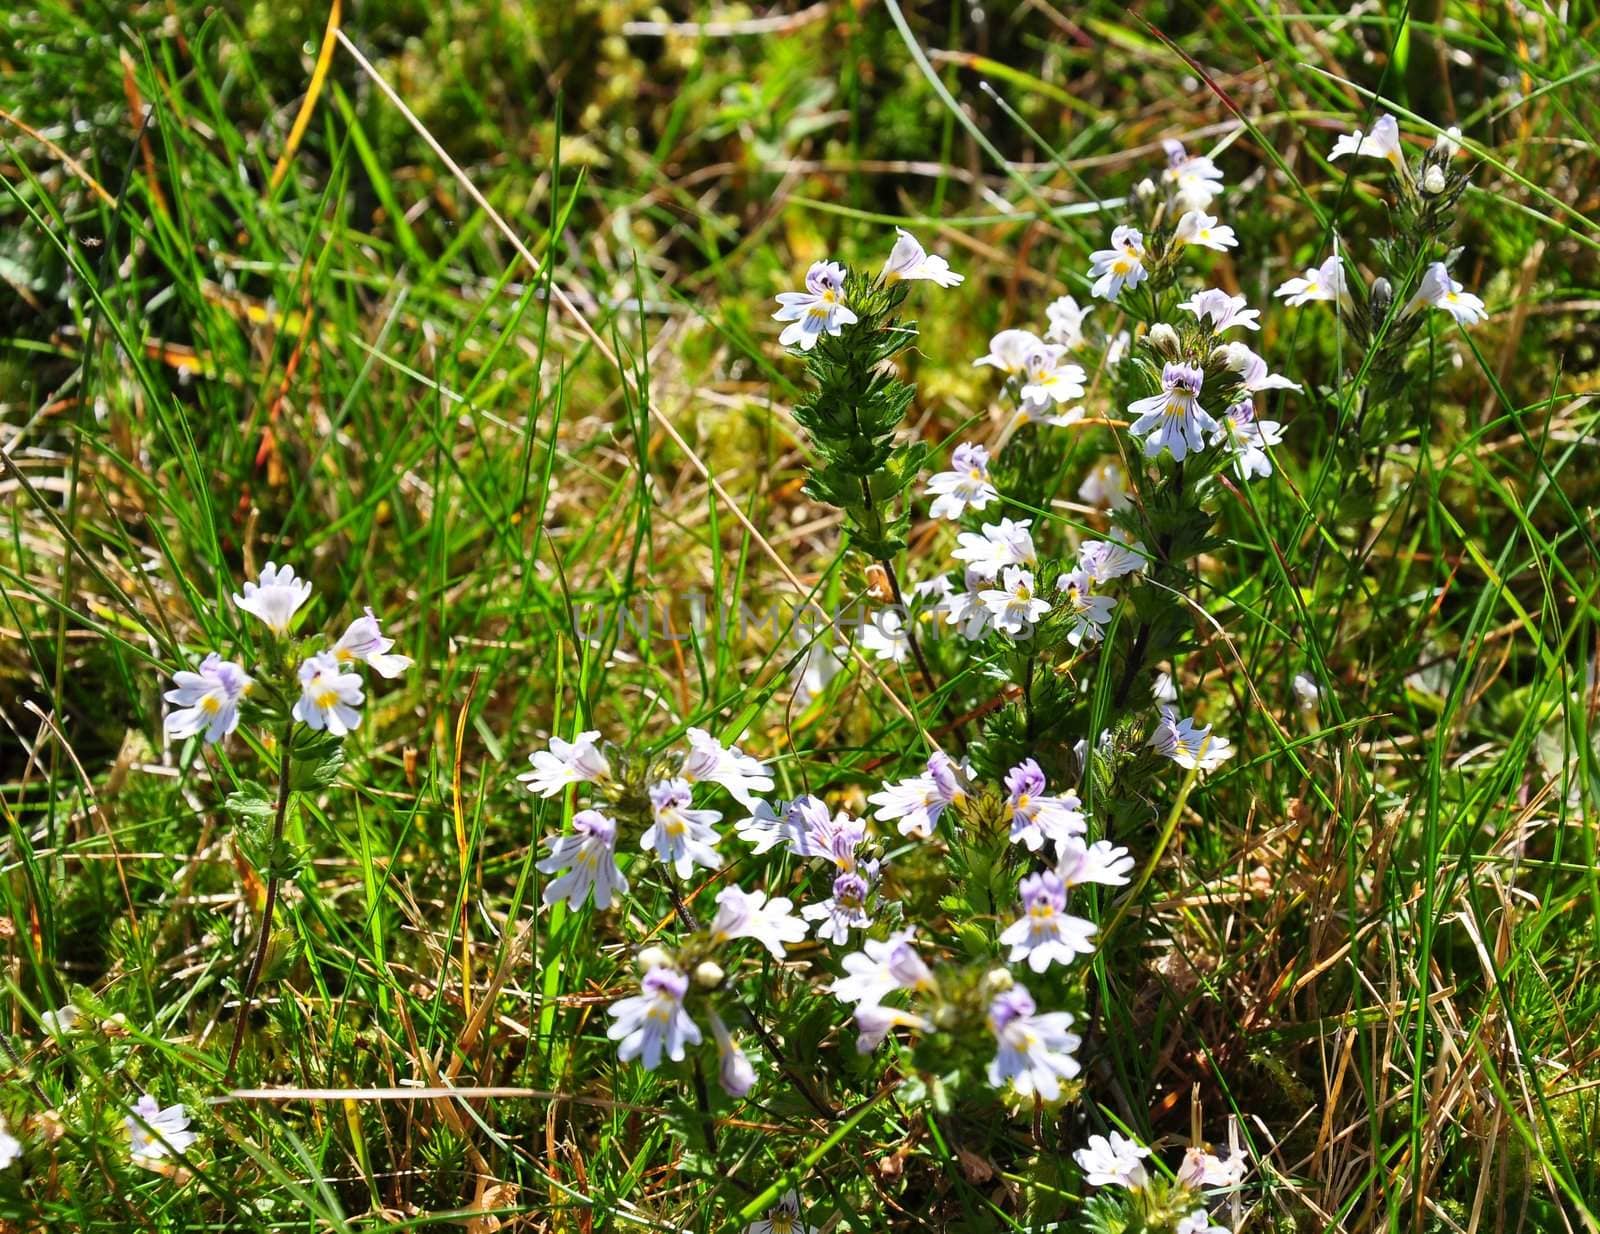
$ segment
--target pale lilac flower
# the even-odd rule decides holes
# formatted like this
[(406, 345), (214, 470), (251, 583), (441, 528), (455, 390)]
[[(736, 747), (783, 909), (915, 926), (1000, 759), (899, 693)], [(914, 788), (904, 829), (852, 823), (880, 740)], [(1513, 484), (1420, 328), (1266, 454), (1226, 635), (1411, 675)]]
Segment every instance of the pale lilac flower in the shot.
[(804, 836), (796, 821), (795, 804), (786, 805), (780, 814), (764, 801), (756, 800), (748, 817), (735, 824), (736, 837), (753, 846), (754, 852), (759, 855), (781, 845), (797, 855), (804, 855)]
[(969, 641), (975, 641), (983, 637), (990, 625), (990, 612), (980, 597), (985, 585), (992, 580), (992, 575), (979, 568), (968, 566), (965, 571), (965, 591), (950, 594), (946, 603), (946, 624), (958, 627), (962, 637)]
[(1020, 329), (1008, 329), (998, 332), (991, 340), (988, 353), (974, 361), (974, 366), (996, 368), (1007, 378), (1021, 377), (1025, 374), (1030, 356), (1044, 344), (1033, 332)]
[(1082, 398), (1085, 392), (1086, 372), (1081, 366), (1065, 361), (1066, 347), (1042, 343), (1028, 355), (1019, 395), (1019, 408), (1028, 418), (1063, 427), (1082, 418), (1082, 408), (1076, 408), (1060, 413), (1053, 412), (1053, 408)]
[(988, 451), (981, 445), (974, 443), (962, 443), (953, 450), (951, 470), (937, 473), (930, 477), (927, 488), (935, 497), (930, 509), (930, 517), (957, 520), (969, 509), (981, 511), (991, 502), (998, 499), (998, 493), (991, 482), (988, 471), (989, 459)]
[(1096, 927), (1092, 922), (1066, 913), (1066, 886), (1054, 873), (1046, 872), (1023, 878), (1020, 887), (1023, 915), (999, 934), (999, 942), (1010, 947), (1009, 962), (1014, 963), (1025, 959), (1033, 973), (1043, 973), (1053, 961), (1067, 966), (1079, 955), (1093, 954)]
[(886, 608), (872, 614), (862, 623), (858, 637), (862, 648), (872, 653), (878, 661), (901, 663), (906, 659), (909, 653), (909, 638), (901, 612)]
[(1200, 404), (1199, 398), (1203, 382), (1203, 372), (1200, 368), (1171, 361), (1164, 366), (1161, 393), (1137, 400), (1128, 406), (1128, 415), (1136, 417), (1129, 430), (1135, 434), (1146, 437), (1144, 454), (1154, 459), (1164, 447), (1170, 451), (1175, 461), (1181, 462), (1189, 453), (1204, 450), (1205, 433), (1217, 427), (1215, 420)]
[(648, 1071), (659, 1066), (663, 1052), (673, 1061), (683, 1061), (686, 1045), (697, 1045), (703, 1040), (701, 1031), (684, 1009), (683, 1002), (688, 986), (687, 977), (668, 965), (650, 968), (641, 981), (641, 994), (620, 1000), (606, 1010), (615, 1021), (607, 1030), (608, 1039), (622, 1042), (617, 1055), (624, 1062), (638, 1057)]
[(754, 939), (767, 949), (775, 959), (783, 959), (786, 953), (785, 944), (799, 942), (805, 937), (808, 928), (804, 922), (794, 915), (792, 901), (784, 897), (768, 899), (765, 891), (744, 892), (735, 885), (724, 889), (716, 897), (718, 910), (710, 926), (713, 943), (720, 943), (740, 938)]
[(1201, 321), (1210, 321), (1212, 331), (1219, 334), (1228, 329), (1236, 326), (1259, 331), (1259, 310), (1248, 308), (1245, 297), (1232, 295), (1222, 290), (1213, 288), (1194, 293), (1190, 299), (1179, 303), (1178, 307), (1192, 313)]
[(1175, 204), (1187, 210), (1205, 210), (1221, 191), (1222, 173), (1210, 157), (1202, 155), (1190, 155), (1180, 141), (1169, 139), (1162, 142), (1169, 164), (1162, 174), (1162, 180), (1173, 189)]
[(1171, 759), (1181, 767), (1188, 769), (1213, 770), (1234, 753), (1231, 743), (1225, 738), (1213, 734), (1211, 725), (1200, 726), (1191, 718), (1177, 719), (1175, 713), (1165, 710), (1148, 744), (1159, 754)]
[(1106, 541), (1092, 540), (1080, 544), (1078, 559), (1079, 570), (1093, 583), (1106, 583), (1129, 574), (1142, 572), (1146, 569), (1148, 557), (1142, 542), (1129, 543), (1115, 539)]
[(1066, 888), (1089, 883), (1121, 887), (1129, 882), (1127, 875), (1133, 869), (1134, 861), (1127, 849), (1104, 840), (1086, 846), (1081, 838), (1073, 836), (1057, 842), (1059, 860), (1055, 874)]
[(660, 863), (674, 867), (680, 880), (691, 877), (695, 864), (714, 870), (720, 868), (723, 862), (715, 847), (720, 838), (712, 825), (720, 820), (721, 814), (716, 810), (690, 808), (692, 790), (686, 781), (675, 779), (651, 783), (648, 792), (652, 807), (652, 825), (641, 838), (641, 850), (655, 852)]
[(942, 287), (949, 288), (957, 286), (964, 281), (964, 276), (951, 270), (946, 259), (940, 256), (928, 254), (920, 243), (908, 232), (901, 228), (896, 228), (897, 238), (880, 276), (885, 287), (899, 280), (922, 280), (931, 281)]
[(273, 633), (282, 635), (287, 632), (297, 611), (310, 597), (313, 585), (307, 580), (297, 579), (292, 566), (279, 567), (270, 560), (262, 570), (258, 581), (245, 581), (242, 594), (232, 596), (236, 606), (263, 621)]
[(1189, 210), (1180, 218), (1173, 237), (1178, 244), (1201, 246), (1221, 253), (1239, 244), (1232, 226), (1219, 225), (1218, 219), (1200, 210)]
[(1081, 345), (1084, 340), (1082, 327), (1085, 319), (1092, 310), (1092, 305), (1080, 307), (1072, 295), (1064, 295), (1047, 306), (1046, 315), (1049, 324), (1046, 333), (1046, 341), (1072, 349)]
[(1195, 1191), (1204, 1188), (1233, 1188), (1242, 1183), (1247, 1167), (1247, 1160), (1241, 1149), (1235, 1147), (1226, 1158), (1220, 1158), (1197, 1146), (1191, 1146), (1186, 1153), (1176, 1173), (1177, 1182)]
[(1000, 588), (981, 591), (980, 598), (989, 610), (996, 628), (1015, 637), (1024, 638), (1031, 637), (1033, 626), (1050, 610), (1051, 604), (1035, 595), (1033, 574), (1028, 570), (1020, 567), (1008, 567), (1002, 572)]
[(166, 715), (163, 728), (170, 736), (181, 739), (200, 733), (206, 743), (215, 744), (235, 730), (239, 721), (240, 703), (254, 684), (239, 664), (211, 652), (202, 661), (196, 671), (180, 670), (173, 677), (175, 688), (162, 696), (177, 709)]
[(302, 694), (292, 708), (293, 717), (316, 731), (326, 730), (337, 737), (343, 737), (359, 725), (361, 715), (357, 709), (363, 701), (363, 682), (359, 674), (346, 672), (331, 654), (322, 651), (304, 661), (298, 671)]
[(1326, 259), (1320, 266), (1307, 268), (1302, 276), (1286, 280), (1275, 291), (1273, 295), (1284, 298), (1287, 306), (1299, 306), (1312, 302), (1335, 302), (1345, 306), (1351, 304), (1343, 260), (1336, 254)]
[(394, 640), (384, 637), (381, 632), (380, 624), (371, 607), (366, 607), (363, 616), (354, 620), (331, 649), (333, 656), (342, 664), (364, 662), (382, 677), (389, 679), (399, 676), (413, 662), (408, 656), (387, 654), (394, 645)]
[(187, 1153), (198, 1140), (197, 1134), (189, 1130), (189, 1120), (184, 1105), (178, 1104), (162, 1108), (155, 1099), (146, 1093), (140, 1097), (124, 1120), (130, 1141), (130, 1155), (134, 1161), (143, 1164)]
[(847, 942), (850, 929), (867, 929), (872, 922), (864, 908), (870, 892), (870, 884), (861, 873), (846, 872), (838, 875), (833, 883), (832, 894), (828, 900), (807, 906), (802, 911), (802, 916), (808, 920), (821, 922), (816, 931), (818, 939), (841, 944)]
[(1239, 374), (1240, 385), (1247, 392), (1253, 393), (1273, 389), (1288, 389), (1301, 392), (1302, 386), (1283, 376), (1269, 372), (1266, 361), (1258, 354), (1241, 342), (1229, 342), (1218, 347), (1213, 353), (1213, 360), (1220, 360), (1231, 370)]
[(998, 523), (985, 525), (977, 532), (963, 532), (958, 535), (958, 546), (953, 552), (953, 558), (963, 562), (985, 580), (992, 580), (1007, 566), (1034, 566), (1038, 561), (1030, 530), (1031, 520), (1013, 520), (1003, 517)]
[(842, 326), (855, 323), (860, 319), (844, 302), (842, 295), (846, 270), (836, 262), (818, 261), (806, 273), (806, 291), (780, 293), (777, 298), (781, 307), (773, 316), (773, 320), (789, 322), (779, 337), (784, 346), (798, 346), (804, 351), (810, 351), (824, 334), (838, 336)]
[(22, 1156), (22, 1145), (10, 1132), (4, 1120), (0, 1117), (0, 1170), (8, 1168)]
[(1172, 704), (1177, 701), (1177, 692), (1171, 676), (1167, 671), (1161, 671), (1156, 675), (1151, 688), (1152, 699), (1159, 705)]
[(797, 799), (790, 806), (792, 817), (791, 827), (800, 834), (797, 855), (831, 861), (841, 872), (853, 872), (858, 865), (857, 851), (866, 836), (866, 823), (844, 811), (832, 812), (824, 801), (811, 794)]
[(1488, 315), (1483, 301), (1477, 296), (1463, 290), (1463, 285), (1451, 277), (1443, 262), (1434, 262), (1427, 267), (1416, 293), (1404, 308), (1401, 316), (1409, 316), (1422, 307), (1427, 306), (1444, 310), (1460, 325), (1469, 326), (1485, 320)]
[(680, 777), (691, 785), (703, 782), (715, 783), (727, 789), (734, 798), (747, 808), (753, 808), (759, 794), (770, 792), (774, 787), (774, 779), (761, 761), (742, 752), (737, 746), (726, 747), (704, 730), (691, 726), (687, 731), (690, 750), (679, 772)]
[(519, 781), (527, 784), (530, 791), (547, 798), (555, 796), (570, 784), (609, 781), (612, 776), (608, 761), (596, 743), (600, 737), (599, 731), (579, 732), (571, 742), (552, 736), (548, 750), (532, 752), (528, 758), (534, 769), (518, 776)]
[(1319, 704), (1321, 691), (1315, 682), (1305, 674), (1296, 674), (1292, 682), (1292, 688), (1296, 698), (1296, 705), (1303, 711), (1314, 711)]
[(1113, 1130), (1109, 1136), (1091, 1135), (1085, 1148), (1073, 1152), (1074, 1160), (1085, 1173), (1085, 1181), (1092, 1186), (1115, 1186), (1133, 1190), (1141, 1189), (1149, 1181), (1142, 1159), (1150, 1154), (1149, 1148)]
[(908, 928), (892, 933), (884, 940), (865, 940), (861, 951), (845, 954), (840, 963), (846, 975), (836, 979), (827, 990), (841, 1001), (859, 1006), (876, 1005), (891, 992), (902, 989), (925, 994), (937, 988), (934, 976), (913, 945), (914, 929)]
[(755, 1071), (748, 1058), (715, 1011), (710, 1011), (708, 1015), (719, 1058), (719, 1085), (732, 1097), (743, 1098), (756, 1083)]
[(1180, 1219), (1173, 1228), (1174, 1234), (1231, 1234), (1227, 1227), (1215, 1224), (1208, 1210), (1203, 1207), (1198, 1207)]
[(766, 1217), (749, 1225), (744, 1234), (816, 1234), (816, 1230), (806, 1225), (800, 1218), (800, 1201), (795, 1191), (791, 1190), (782, 1197), (767, 1213)]
[(1087, 826), (1079, 798), (1069, 791), (1057, 796), (1048, 794), (1046, 778), (1035, 760), (1030, 757), (1010, 770), (1004, 779), (1009, 795), (1008, 804), (1011, 814), (1010, 842), (1022, 842), (1031, 851), (1036, 853), (1047, 839), (1058, 846), (1069, 838), (1082, 835)]
[(68, 1002), (57, 1010), (49, 1010), (42, 1012), (39, 1019), (41, 1031), (47, 1036), (64, 1036), (75, 1032), (83, 1015), (74, 1003)]
[(1127, 226), (1118, 226), (1113, 230), (1109, 248), (1092, 252), (1089, 276), (1095, 280), (1091, 289), (1093, 296), (1114, 301), (1125, 287), (1135, 287), (1145, 279), (1147, 274), (1144, 264), (1145, 253), (1142, 235), (1138, 230)]
[(879, 807), (874, 816), (881, 821), (897, 821), (897, 828), (902, 835), (924, 838), (931, 836), (943, 811), (948, 807), (964, 800), (966, 793), (959, 768), (947, 754), (937, 750), (928, 761), (925, 774), (886, 785), (882, 790), (870, 796), (869, 801)]
[(924, 1017), (911, 1012), (881, 1004), (864, 1004), (855, 1008), (853, 1014), (858, 1030), (856, 1047), (859, 1053), (865, 1054), (873, 1051), (883, 1042), (892, 1028), (903, 1027), (924, 1033), (933, 1031), (933, 1024)]
[(1111, 620), (1117, 603), (1112, 597), (1096, 594), (1092, 591), (1093, 581), (1085, 571), (1078, 569), (1063, 575), (1057, 582), (1064, 607), (1069, 615), (1067, 638), (1072, 646), (1079, 647), (1085, 642), (1098, 643), (1104, 636), (1104, 626)]
[(615, 861), (616, 823), (597, 810), (586, 808), (573, 816), (573, 834), (557, 836), (549, 840), (549, 855), (536, 862), (536, 869), (545, 873), (565, 872), (545, 886), (541, 900), (548, 905), (564, 899), (572, 910), (577, 910), (592, 893), (597, 908), (608, 909), (614, 898), (627, 892), (630, 885)]
[(1404, 175), (1406, 171), (1397, 121), (1392, 115), (1384, 114), (1374, 124), (1371, 130), (1364, 134), (1359, 128), (1352, 133), (1339, 135), (1329, 156), (1331, 161), (1349, 154), (1386, 159)]
[(1120, 462), (1116, 458), (1108, 457), (1091, 467), (1078, 489), (1078, 498), (1086, 504), (1105, 509), (1122, 509), (1129, 505), (1130, 488), (1127, 475)]
[(1009, 1083), (1019, 1095), (1053, 1101), (1061, 1096), (1061, 1080), (1074, 1078), (1081, 1070), (1074, 1054), (1082, 1039), (1068, 1031), (1074, 1020), (1069, 1012), (1036, 1014), (1036, 1005), (1027, 988), (1019, 983), (993, 998), (986, 1018), (999, 1048), (988, 1068), (988, 1080), (997, 1088)]
[(1282, 425), (1275, 420), (1256, 420), (1253, 402), (1247, 399), (1229, 406), (1212, 436), (1212, 444), (1221, 446), (1235, 458), (1235, 470), (1241, 481), (1246, 481), (1253, 476), (1266, 477), (1271, 475), (1273, 468), (1266, 447), (1279, 445), (1282, 440)]

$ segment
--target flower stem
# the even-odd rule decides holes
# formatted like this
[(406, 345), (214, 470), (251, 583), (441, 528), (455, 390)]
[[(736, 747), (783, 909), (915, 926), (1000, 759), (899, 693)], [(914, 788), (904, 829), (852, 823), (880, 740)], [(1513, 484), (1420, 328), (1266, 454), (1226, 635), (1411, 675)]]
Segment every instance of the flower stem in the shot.
[(289, 718), (280, 737), (279, 788), (269, 852), (270, 869), (258, 942), (242, 993), (223, 1081), (225, 1085), (231, 1084), (255, 993), (267, 956), (279, 883), (278, 858), (291, 792), (291, 769), (294, 720)]

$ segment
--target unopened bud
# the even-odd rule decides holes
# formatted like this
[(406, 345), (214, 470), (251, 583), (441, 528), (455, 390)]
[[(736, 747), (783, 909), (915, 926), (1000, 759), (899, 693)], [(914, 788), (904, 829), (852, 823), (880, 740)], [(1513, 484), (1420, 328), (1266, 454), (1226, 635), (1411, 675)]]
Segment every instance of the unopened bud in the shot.
[(998, 967), (987, 971), (982, 981), (983, 994), (986, 1001), (1011, 989), (1016, 982), (1007, 968)]
[(1134, 191), (1135, 196), (1140, 199), (1147, 199), (1153, 197), (1158, 190), (1153, 180), (1145, 178), (1136, 185)]
[(1437, 165), (1429, 165), (1424, 173), (1422, 184), (1423, 191), (1430, 195), (1437, 195), (1444, 192), (1446, 185), (1446, 179), (1442, 168)]
[(1150, 328), (1146, 340), (1149, 346), (1168, 359), (1173, 359), (1177, 357), (1180, 345), (1178, 334), (1174, 328), (1164, 323), (1158, 323)]
[(669, 967), (673, 964), (671, 954), (664, 948), (659, 946), (651, 946), (640, 951), (637, 957), (637, 967), (644, 972), (659, 968)]
[(1393, 294), (1392, 286), (1387, 278), (1379, 277), (1373, 283), (1370, 294), (1370, 310), (1372, 319), (1375, 323), (1380, 322), (1384, 319), (1392, 302)]
[(1454, 126), (1440, 133), (1435, 142), (1434, 149), (1442, 153), (1446, 159), (1453, 158), (1460, 150), (1461, 129)]
[(695, 983), (704, 989), (714, 989), (722, 983), (725, 977), (725, 973), (722, 967), (713, 961), (707, 960), (699, 964), (695, 969), (693, 974)]

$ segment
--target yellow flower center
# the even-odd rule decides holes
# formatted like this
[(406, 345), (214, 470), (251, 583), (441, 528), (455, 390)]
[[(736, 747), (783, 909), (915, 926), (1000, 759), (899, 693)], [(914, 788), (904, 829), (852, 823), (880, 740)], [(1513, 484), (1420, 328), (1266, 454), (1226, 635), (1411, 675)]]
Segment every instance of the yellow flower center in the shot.
[(210, 715), (216, 715), (221, 709), (221, 703), (215, 694), (208, 694), (201, 699), (200, 704), (201, 710)]
[(332, 709), (338, 702), (338, 693), (331, 689), (323, 689), (314, 695), (314, 702), (318, 708), (325, 710)]

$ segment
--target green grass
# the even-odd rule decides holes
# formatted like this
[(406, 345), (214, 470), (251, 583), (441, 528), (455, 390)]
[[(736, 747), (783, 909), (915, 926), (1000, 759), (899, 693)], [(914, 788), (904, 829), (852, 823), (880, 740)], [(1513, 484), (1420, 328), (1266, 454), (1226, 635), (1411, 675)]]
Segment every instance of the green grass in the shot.
[[(663, 17), (645, 4), (362, 4), (344, 30), (463, 173), (456, 176), (343, 47), (283, 183), (270, 183), (322, 37), (324, 10), (178, 2), (17, 9), (0, 69), (0, 441), (0, 718), (4, 1032), (14, 1048), (0, 1108), (26, 1155), (0, 1178), (0, 1220), (25, 1230), (442, 1228), (726, 1230), (780, 1181), (801, 1188), (811, 1223), (843, 1230), (1072, 1228), (1085, 1190), (1066, 1156), (1092, 1132), (1121, 1125), (1167, 1148), (1237, 1126), (1256, 1163), (1241, 1199), (1252, 1230), (1596, 1230), (1600, 770), (1599, 469), (1597, 12), (1501, 6), (1079, 6), (826, 6), (780, 35), (687, 37), (625, 27)], [(925, 758), (923, 734), (945, 722), (913, 673), (847, 674), (820, 706), (790, 703), (787, 643), (576, 637), (580, 605), (676, 605), (692, 590), (751, 602), (858, 599), (869, 585), (832, 512), (799, 493), (809, 451), (791, 416), (804, 373), (776, 347), (770, 300), (821, 255), (874, 267), (900, 221), (969, 276), (962, 289), (920, 299), (909, 429), (932, 445), (990, 429), (993, 387), (969, 361), (1081, 279), (1124, 194), (1159, 165), (1162, 136), (1207, 147), (1227, 135), (1225, 215), (1244, 245), (1211, 267), (1265, 311), (1260, 350), (1308, 389), (1288, 404), (1278, 475), (1220, 503), (1222, 544), (1197, 570), (1197, 642), (1176, 673), (1240, 754), (1190, 795), (1150, 880), (1093, 966), (1087, 996), (1100, 1011), (1084, 1095), (1033, 1127), (973, 1091), (937, 1118), (856, 1053), (843, 1009), (796, 970), (765, 970), (755, 1011), (838, 1114), (822, 1119), (766, 1054), (753, 1102), (698, 1101), (692, 1074), (617, 1064), (603, 1008), (633, 990), (632, 953), (675, 932), (672, 902), (639, 860), (626, 912), (538, 910), (537, 840), (569, 826), (571, 809), (516, 784), (530, 750), (586, 727), (652, 752), (700, 724), (771, 761), (782, 797), (813, 790), (846, 805)], [(337, 782), (297, 796), (287, 832), (301, 861), (287, 884), (237, 1084), (290, 1094), (231, 1097), (221, 1075), (260, 918), (262, 882), (227, 794), (274, 778), (275, 754), (251, 734), (186, 760), (162, 743), (160, 694), (178, 664), (255, 638), (227, 597), (266, 560), (292, 561), (318, 588), (307, 628), (337, 629), (371, 603), (417, 665), (401, 682), (377, 684)], [(1458, 123), (1478, 166), (1456, 220), (1461, 278), (1494, 312), (1470, 333), (1434, 314), (1404, 422), (1357, 450), (1367, 375), (1326, 313), (1280, 308), (1270, 289), (1340, 244), (1367, 266), (1388, 225), (1378, 176), (1325, 160), (1335, 134), (1367, 120), (1378, 93), (1414, 137)], [(121, 1112), (139, 1089), (191, 1106), (201, 1138), (179, 1179), (128, 1164)], [(937, 643), (935, 668), (957, 711), (984, 705), (995, 687)], [(1180, 780), (1116, 834), (1142, 862), (1154, 853)], [(1068, 433), (1057, 496), (1069, 500), (1110, 434)], [(801, 872), (729, 839), (740, 880), (806, 888)], [(924, 579), (948, 559), (950, 533), (914, 534), (903, 574)], [(71, 998), (99, 1026), (53, 1041), (37, 1017)], [(415, 1084), (505, 1088), (482, 1100), (379, 1096)], [(1325, 687), (1314, 718), (1293, 707), (1295, 672)], [(1035, 516), (1058, 540), (1085, 515), (1056, 507)], [(743, 12), (675, 9), (672, 20), (737, 20)]]

